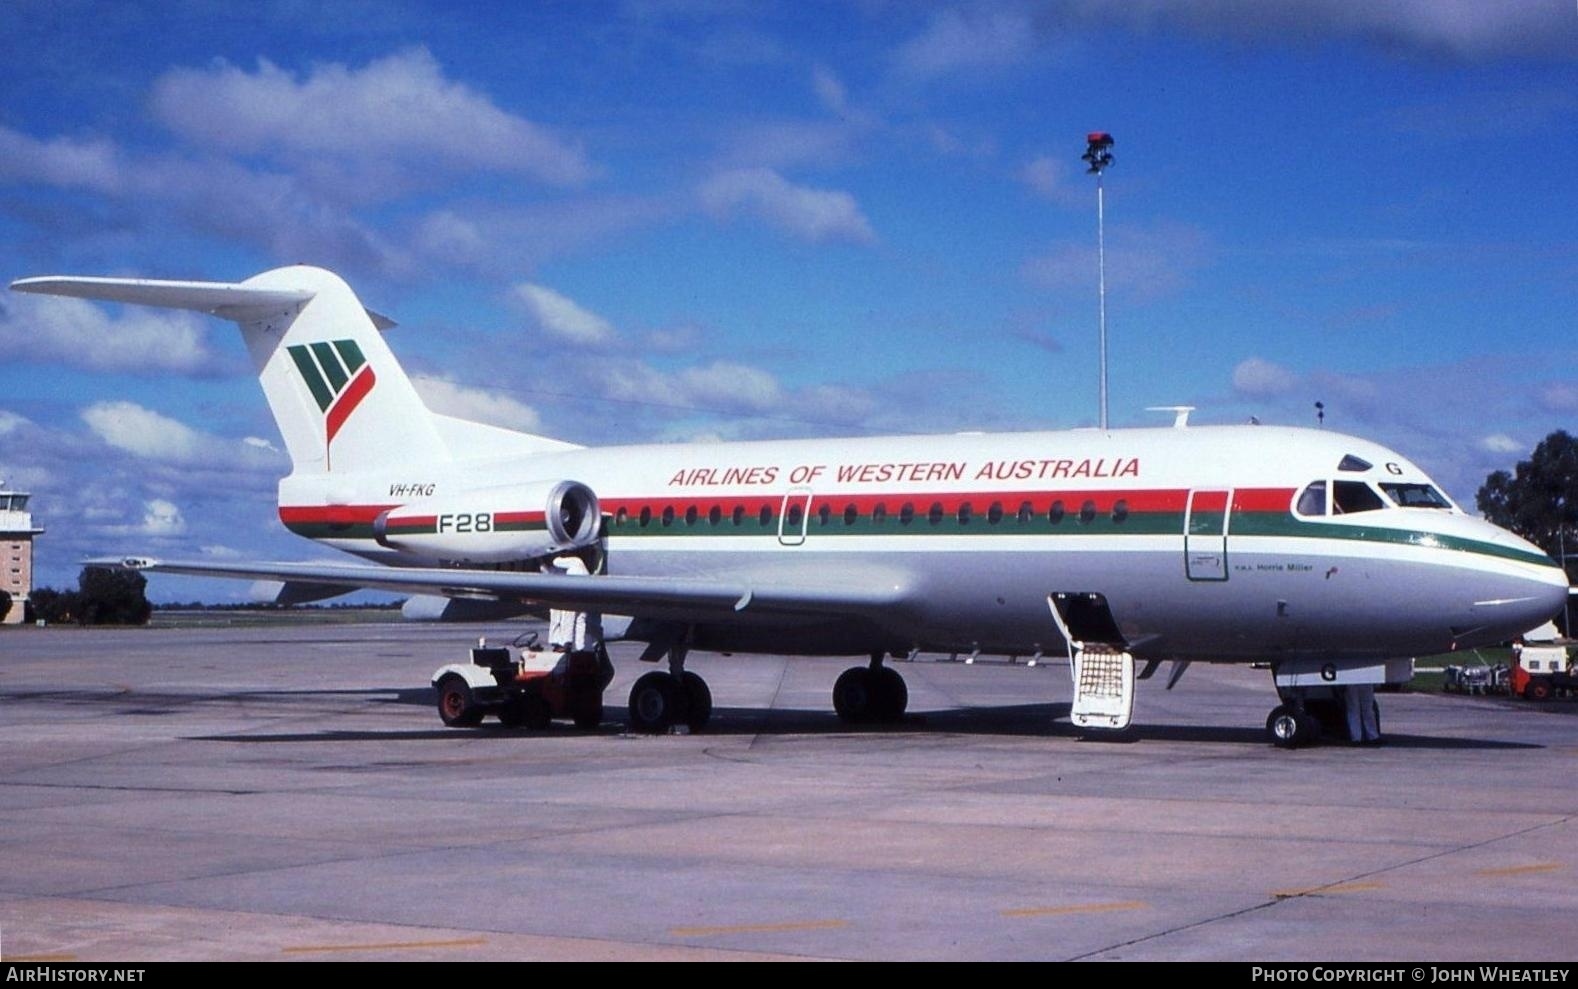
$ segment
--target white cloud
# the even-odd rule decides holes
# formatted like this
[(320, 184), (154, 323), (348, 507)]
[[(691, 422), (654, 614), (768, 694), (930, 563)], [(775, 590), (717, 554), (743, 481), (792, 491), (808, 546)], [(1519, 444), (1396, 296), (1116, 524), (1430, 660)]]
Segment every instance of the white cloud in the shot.
[(1541, 388), (1537, 396), (1537, 401), (1544, 409), (1554, 412), (1569, 412), (1578, 411), (1578, 385), (1564, 382), (1555, 382)]
[(1060, 205), (1074, 207), (1090, 205), (1093, 190), (1086, 184), (1075, 182), (1076, 172), (1065, 160), (1048, 156), (1040, 156), (1027, 163), (1020, 172), (1020, 178), (1037, 196)]
[(31, 424), (29, 420), (18, 414), (0, 408), (0, 436), (5, 436)]
[(601, 346), (612, 342), (616, 336), (614, 329), (606, 320), (583, 308), (572, 300), (544, 286), (523, 282), (511, 290), (510, 299), (532, 319), (537, 328), (552, 337), (570, 343), (587, 346)]
[(813, 89), (819, 100), (828, 111), (841, 116), (846, 115), (849, 110), (847, 91), (837, 76), (826, 65), (816, 65), (812, 73), (812, 83)]
[(703, 367), (687, 368), (678, 375), (681, 385), (696, 402), (705, 402), (708, 407), (761, 412), (769, 412), (783, 407), (784, 395), (781, 385), (771, 374), (758, 368), (726, 361), (717, 361)]
[(185, 533), (187, 526), (181, 511), (175, 504), (166, 500), (154, 498), (146, 502), (142, 523), (137, 531), (143, 535), (158, 537), (168, 537), (177, 536)]
[(1207, 35), (1239, 40), (1308, 43), (1332, 38), (1357, 39), (1387, 49), (1412, 49), (1472, 58), (1574, 51), (1572, 4), (1547, 0), (1503, 0), (1494, 4), (1476, 0), (1373, 0), (1364, 4), (1343, 0), (1306, 0), (1268, 3), (1263, 0), (1132, 0), (1119, 4), (1096, 0), (1078, 0), (1063, 11), (1070, 19), (1122, 25), (1140, 31), (1157, 31), (1175, 25)]
[[(1127, 227), (1107, 232), (1107, 285), (1109, 292), (1122, 292), (1137, 300), (1145, 302), (1186, 288), (1195, 272), (1214, 263), (1217, 251), (1213, 238), (1201, 228), (1164, 222), (1142, 227)], [(1094, 237), (1055, 243), (1047, 252), (1024, 261), (1020, 271), (1027, 281), (1042, 288), (1095, 292), (1098, 278), (1097, 247)]]
[(703, 208), (721, 220), (742, 212), (754, 215), (800, 238), (814, 242), (841, 241), (865, 244), (875, 242), (875, 234), (853, 197), (848, 192), (816, 189), (792, 184), (770, 168), (729, 170), (718, 174), (702, 185), (699, 193)]
[(933, 16), (925, 31), (907, 41), (897, 49), (896, 58), (902, 71), (919, 76), (933, 76), (965, 70), (989, 69), (1012, 64), (1022, 60), (1034, 49), (1036, 41), (1028, 11), (1005, 4), (990, 4), (968, 9), (943, 9)]
[(538, 125), (501, 109), (486, 96), (447, 78), (430, 52), (415, 47), (354, 68), (340, 63), (317, 64), (302, 78), (261, 58), (254, 73), (220, 61), (204, 69), (170, 69), (154, 83), (152, 111), (163, 123), (197, 145), (236, 154), (273, 154), (371, 160), (395, 158), (425, 167), (527, 174), (553, 184), (577, 184), (590, 177), (591, 168), (581, 151)]
[(18, 295), (0, 299), (0, 349), (14, 361), (53, 362), (97, 371), (174, 372), (190, 375), (214, 373), (227, 363), (209, 347), (203, 317), (184, 312), (173, 313), (130, 307), (119, 318), (111, 318), (103, 307), (75, 298), (44, 298)]
[(171, 465), (196, 466), (212, 469), (274, 469), (281, 465), (282, 455), (266, 441), (260, 446), (256, 436), (239, 441), (229, 440), (196, 430), (172, 418), (129, 401), (100, 401), (81, 410), (80, 417), (94, 435), (108, 445), (143, 459)]
[(0, 179), (42, 183), (65, 188), (79, 188), (102, 192), (113, 192), (121, 185), (121, 171), (115, 146), (112, 142), (102, 139), (78, 140), (63, 137), (45, 141), (0, 126)]
[(431, 410), (442, 414), (516, 430), (533, 431), (540, 426), (540, 417), (535, 409), (507, 395), (492, 390), (462, 385), (448, 379), (413, 375), (411, 381), (424, 402)]
[(97, 403), (82, 410), (80, 415), (92, 432), (109, 445), (147, 459), (178, 462), (190, 462), (201, 456), (207, 437), (180, 422), (128, 401), (108, 401)]
[(1482, 437), (1478, 442), (1479, 448), (1487, 452), (1499, 454), (1521, 453), (1527, 449), (1524, 444), (1503, 433), (1498, 433)]
[(477, 225), (449, 210), (438, 210), (423, 218), (415, 231), (416, 243), (428, 256), (449, 258), (465, 262), (473, 262), (487, 254), (487, 243)]
[(1299, 377), (1288, 369), (1272, 362), (1258, 357), (1250, 357), (1239, 363), (1234, 369), (1232, 376), (1232, 384), (1235, 391), (1247, 397), (1264, 398), (1279, 397), (1294, 389), (1299, 383)]

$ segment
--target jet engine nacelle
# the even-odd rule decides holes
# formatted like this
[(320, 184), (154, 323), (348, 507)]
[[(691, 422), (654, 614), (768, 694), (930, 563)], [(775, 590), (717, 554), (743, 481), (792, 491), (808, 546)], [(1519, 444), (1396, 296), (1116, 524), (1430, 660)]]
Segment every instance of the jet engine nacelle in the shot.
[(597, 540), (602, 523), (598, 499), (590, 488), (576, 481), (563, 480), (483, 489), (410, 503), (381, 513), (373, 523), (375, 539), (385, 547), (452, 562), (489, 563), (536, 559), (586, 547)]

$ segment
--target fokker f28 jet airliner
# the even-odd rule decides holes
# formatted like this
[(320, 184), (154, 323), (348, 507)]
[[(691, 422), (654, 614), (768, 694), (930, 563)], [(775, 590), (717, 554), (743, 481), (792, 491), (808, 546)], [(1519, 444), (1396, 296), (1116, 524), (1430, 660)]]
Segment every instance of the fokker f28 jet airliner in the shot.
[[(26, 278), (10, 286), (21, 291), (203, 311), (238, 323), (294, 466), (279, 486), (279, 518), (289, 530), (375, 564), (228, 563), (142, 559), (119, 561), (140, 570), (284, 581), (300, 600), (363, 588), (434, 595), (521, 612), (553, 606), (632, 617), (624, 636), (650, 644), (643, 657), (669, 666), (640, 678), (630, 696), (631, 722), (648, 731), (704, 722), (711, 705), (704, 681), (683, 667), (689, 650), (870, 656), (835, 684), (834, 707), (846, 718), (899, 716), (907, 702), (904, 681), (883, 659), (933, 652), (1070, 659), (1076, 725), (1117, 730), (1130, 723), (1135, 683), (1171, 660), (1174, 681), (1190, 661), (1269, 663), (1281, 701), (1266, 722), (1274, 742), (1292, 747), (1318, 734), (1317, 707), (1336, 685), (1397, 680), (1398, 659), (1502, 641), (1543, 623), (1561, 607), (1568, 588), (1563, 570), (1534, 545), (1458, 509), (1414, 463), (1381, 445), (1331, 432), (1255, 425), (664, 445), (591, 449), (430, 412), (379, 334), (392, 323), (365, 309), (344, 281), (326, 270), (294, 265), (234, 284), (83, 277)], [(582, 576), (540, 572), (548, 558), (579, 552), (593, 571)]]

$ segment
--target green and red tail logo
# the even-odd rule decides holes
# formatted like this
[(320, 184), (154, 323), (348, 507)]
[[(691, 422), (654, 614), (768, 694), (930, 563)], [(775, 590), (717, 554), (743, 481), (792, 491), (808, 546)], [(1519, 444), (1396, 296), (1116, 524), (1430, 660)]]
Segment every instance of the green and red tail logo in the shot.
[(357, 344), (349, 339), (289, 346), (288, 351), (312, 395), (325, 416), (326, 448), (355, 409), (370, 392), (376, 382), (374, 373)]

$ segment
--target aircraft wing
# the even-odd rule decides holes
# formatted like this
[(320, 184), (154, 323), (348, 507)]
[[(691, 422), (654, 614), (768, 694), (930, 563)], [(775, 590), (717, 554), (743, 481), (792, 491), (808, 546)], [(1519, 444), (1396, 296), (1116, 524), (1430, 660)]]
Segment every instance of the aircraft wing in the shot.
[(892, 575), (847, 574), (834, 587), (825, 582), (785, 583), (782, 578), (757, 583), (749, 578), (714, 579), (612, 575), (568, 575), (468, 569), (412, 568), (354, 564), (183, 561), (131, 558), (86, 560), (87, 566), (204, 576), (323, 584), (470, 599), (509, 601), (654, 618), (712, 620), (730, 617), (844, 615), (869, 614), (907, 604), (910, 598), (907, 582)]

